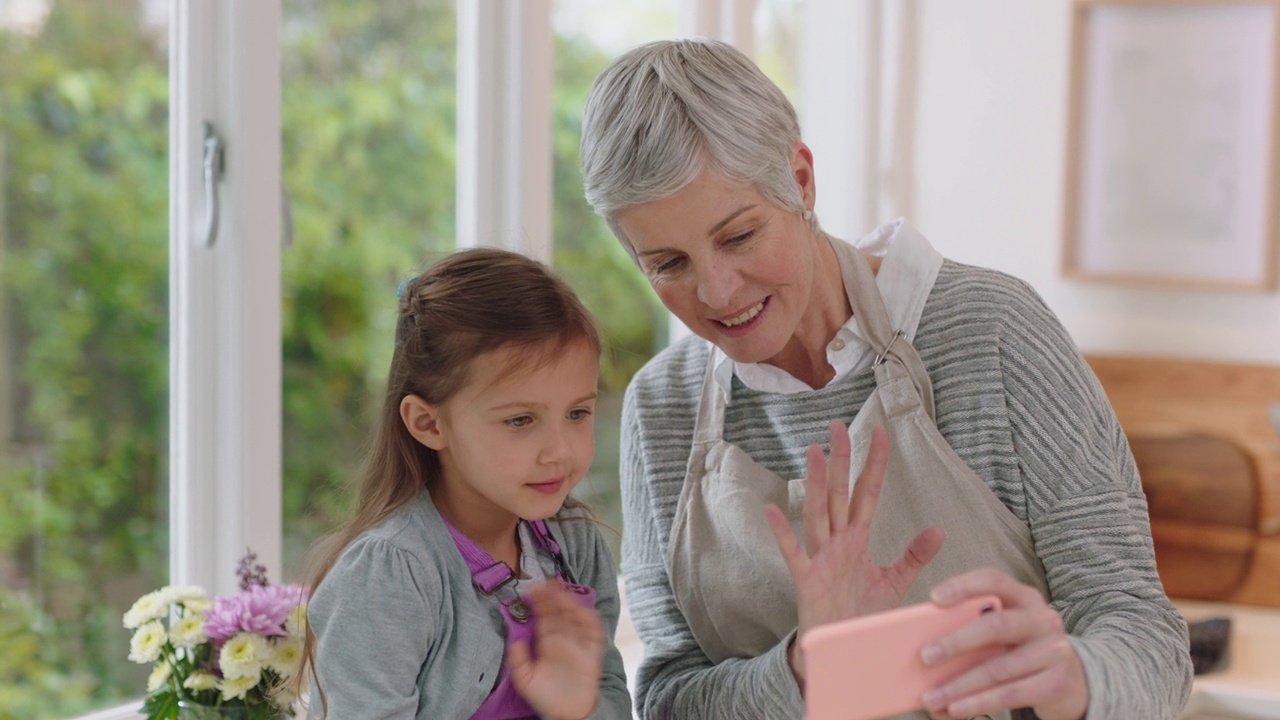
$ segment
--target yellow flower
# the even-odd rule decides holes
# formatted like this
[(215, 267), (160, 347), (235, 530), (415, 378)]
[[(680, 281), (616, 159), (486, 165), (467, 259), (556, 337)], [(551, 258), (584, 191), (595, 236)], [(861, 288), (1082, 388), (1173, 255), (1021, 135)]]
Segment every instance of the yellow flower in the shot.
[(293, 608), (287, 616), (284, 628), (289, 635), (296, 638), (305, 639), (306, 625), (307, 620), (306, 615), (307, 607), (306, 603), (300, 603)]
[(212, 601), (202, 598), (191, 598), (182, 601), (182, 604), (187, 611), (199, 615), (201, 615), (212, 606)]
[(217, 687), (221, 691), (223, 700), (228, 700), (242, 698), (258, 683), (259, 678), (256, 674), (250, 677), (226, 678), (218, 682)]
[(148, 621), (161, 619), (168, 615), (169, 605), (164, 588), (144, 595), (138, 599), (123, 617), (123, 624), (125, 628), (132, 629), (137, 628)]
[(217, 687), (218, 679), (215, 675), (207, 671), (200, 670), (196, 670), (183, 682), (183, 686), (188, 689), (197, 691), (213, 689)]
[(204, 631), (205, 620), (202, 615), (194, 613), (188, 613), (172, 625), (170, 632), (171, 638), (175, 647), (188, 648), (193, 648), (209, 639)]
[(171, 666), (166, 660), (157, 664), (149, 676), (146, 687), (148, 693), (154, 692), (164, 685), (169, 678), (172, 670)]
[(303, 642), (297, 638), (285, 637), (272, 642), (269, 657), (266, 661), (266, 666), (278, 673), (283, 680), (292, 677), (298, 669), (303, 654)]
[(158, 621), (151, 621), (138, 628), (131, 639), (130, 652), (128, 659), (136, 663), (143, 664), (153, 662), (159, 657), (167, 638), (162, 624)]
[(238, 678), (253, 677), (255, 682), (261, 671), (261, 665), (267, 658), (267, 649), (265, 640), (255, 633), (241, 632), (229, 639), (222, 647), (219, 657), (219, 665), (225, 678), (231, 679)]

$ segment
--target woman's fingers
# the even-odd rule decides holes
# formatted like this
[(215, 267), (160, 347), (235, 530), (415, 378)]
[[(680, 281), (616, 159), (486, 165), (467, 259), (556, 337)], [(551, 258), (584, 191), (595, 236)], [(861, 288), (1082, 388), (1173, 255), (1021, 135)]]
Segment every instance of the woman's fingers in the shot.
[(887, 434), (883, 427), (877, 426), (873, 431), (867, 458), (860, 473), (853, 492), (853, 496), (847, 510), (850, 525), (863, 529), (869, 534), (870, 525), (878, 503), (888, 463), (889, 449)]
[(827, 462), (820, 445), (814, 444), (807, 448), (806, 459), (805, 495), (803, 505), (803, 520), (806, 546), (812, 553), (826, 543), (831, 534), (827, 503), (828, 497)]
[(833, 420), (829, 425), (830, 455), (826, 463), (827, 504), (829, 532), (833, 535), (843, 530), (849, 524), (849, 510), (850, 496), (849, 492), (851, 443), (846, 426), (840, 420)]
[(1012, 707), (1032, 707), (1041, 718), (1078, 720), (1087, 708), (1089, 692), (1082, 665), (1065, 632), (1061, 616), (1047, 604), (1040, 592), (991, 567), (955, 577), (933, 589), (934, 600), (946, 606), (972, 596), (990, 593), (1000, 596), (1004, 609), (983, 616), (923, 649), (921, 658), (928, 664), (939, 663), (984, 646), (999, 645), (1006, 651), (925, 694), (925, 706), (932, 712), (961, 718)]
[(990, 645), (1017, 646), (1044, 638), (1061, 638), (1065, 641), (1065, 630), (1060, 615), (1043, 603), (1039, 608), (1018, 608), (989, 613), (935, 643), (936, 649), (931, 646), (929, 655), (943, 659), (965, 653), (974, 649)]
[(905, 594), (920, 572), (938, 553), (945, 539), (945, 534), (940, 528), (932, 527), (922, 531), (911, 541), (900, 559), (895, 562), (891, 568), (890, 576), (900, 593)]
[(1087, 704), (1087, 690), (1080, 675), (1078, 680), (1072, 666), (1079, 663), (1068, 641), (1064, 638), (1046, 638), (1024, 645), (994, 658), (925, 695), (925, 705), (932, 711), (958, 717), (970, 717), (1016, 707), (1035, 707), (1039, 717), (1078, 718)]
[(766, 518), (773, 532), (781, 553), (790, 573), (794, 583), (799, 583), (800, 579), (804, 577), (808, 568), (809, 559), (804, 549), (800, 546), (799, 542), (784, 513), (777, 506), (770, 505), (765, 508)]
[(935, 587), (931, 593), (931, 599), (940, 605), (947, 606), (955, 604), (968, 598), (986, 594), (995, 594), (1001, 597), (1005, 608), (1024, 607), (1044, 604), (1044, 600), (1039, 591), (1015, 580), (1006, 573), (991, 567), (987, 567), (967, 572), (949, 579)]

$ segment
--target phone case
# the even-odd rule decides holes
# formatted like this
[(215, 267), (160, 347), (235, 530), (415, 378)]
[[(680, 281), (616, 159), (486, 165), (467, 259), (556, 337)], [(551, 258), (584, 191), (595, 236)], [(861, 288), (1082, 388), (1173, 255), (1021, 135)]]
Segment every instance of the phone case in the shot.
[(921, 698), (926, 691), (955, 677), (1001, 651), (997, 645), (981, 648), (938, 665), (926, 666), (919, 656), (924, 646), (962, 627), (986, 612), (1001, 609), (1002, 603), (996, 595), (984, 595), (944, 608), (928, 602), (814, 628), (800, 639), (806, 667), (805, 698), (807, 720), (869, 720), (923, 708)]

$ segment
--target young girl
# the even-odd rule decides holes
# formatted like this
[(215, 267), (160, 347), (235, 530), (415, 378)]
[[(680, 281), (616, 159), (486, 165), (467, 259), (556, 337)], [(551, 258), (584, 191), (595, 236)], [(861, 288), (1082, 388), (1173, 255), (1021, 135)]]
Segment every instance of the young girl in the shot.
[(320, 546), (308, 615), (312, 716), (340, 720), (355, 718), (631, 718), (631, 706), (620, 655), (612, 640), (620, 610), (611, 553), (585, 508), (567, 496), (589, 469), (594, 453), (593, 417), (601, 340), (593, 320), (569, 287), (542, 265), (517, 253), (475, 248), (453, 254), (402, 287), (388, 387), (353, 518)]

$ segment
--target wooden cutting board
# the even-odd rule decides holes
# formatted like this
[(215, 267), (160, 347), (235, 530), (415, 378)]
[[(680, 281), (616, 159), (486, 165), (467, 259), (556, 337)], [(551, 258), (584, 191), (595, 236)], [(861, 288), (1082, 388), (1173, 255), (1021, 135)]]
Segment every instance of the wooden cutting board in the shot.
[(1170, 596), (1228, 601), (1280, 607), (1280, 438), (1270, 420), (1271, 408), (1280, 404), (1280, 367), (1134, 357), (1088, 356), (1088, 360), (1102, 384), (1130, 441), (1147, 493), (1159, 573)]

